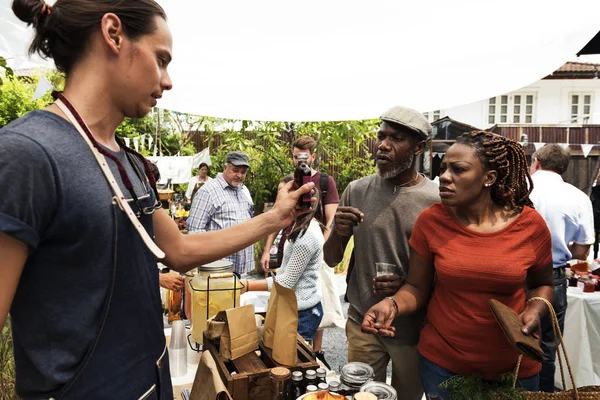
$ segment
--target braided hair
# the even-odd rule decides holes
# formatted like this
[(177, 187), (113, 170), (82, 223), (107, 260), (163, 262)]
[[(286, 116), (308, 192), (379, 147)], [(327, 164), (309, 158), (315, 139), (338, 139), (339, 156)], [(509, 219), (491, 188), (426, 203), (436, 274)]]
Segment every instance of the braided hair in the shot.
[(524, 206), (534, 207), (529, 195), (533, 187), (533, 183), (528, 171), (528, 167), (525, 153), (522, 148), (517, 142), (487, 131), (473, 131), (462, 134), (456, 141), (457, 144), (462, 144), (473, 148), (481, 161), (485, 170), (496, 170), (497, 178), (491, 188), (491, 195), (494, 202), (505, 209), (521, 211)]

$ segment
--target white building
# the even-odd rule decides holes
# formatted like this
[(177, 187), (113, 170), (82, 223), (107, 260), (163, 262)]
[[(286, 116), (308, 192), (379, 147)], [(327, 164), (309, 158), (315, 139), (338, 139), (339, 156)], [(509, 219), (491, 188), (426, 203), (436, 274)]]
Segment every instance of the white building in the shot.
[(461, 122), (484, 129), (489, 129), (499, 124), (558, 125), (581, 124), (600, 124), (600, 82), (598, 78), (600, 71), (600, 64), (573, 62), (568, 62), (551, 75), (518, 90), (489, 99), (444, 110), (436, 110), (426, 114), (431, 122), (446, 116)]
[[(570, 149), (572, 160), (564, 178), (585, 191), (589, 191), (600, 168), (598, 160), (600, 153), (600, 63), (568, 62), (552, 74), (523, 88), (485, 100), (444, 110), (436, 110), (425, 114), (431, 122), (438, 121), (434, 124), (434, 134), (433, 155), (431, 159), (433, 176), (437, 175), (437, 166), (446, 146), (463, 131), (470, 130), (470, 126), (488, 130), (522, 143), (527, 154), (531, 155), (536, 148), (546, 143), (558, 143)], [(425, 161), (425, 170), (429, 167)]]

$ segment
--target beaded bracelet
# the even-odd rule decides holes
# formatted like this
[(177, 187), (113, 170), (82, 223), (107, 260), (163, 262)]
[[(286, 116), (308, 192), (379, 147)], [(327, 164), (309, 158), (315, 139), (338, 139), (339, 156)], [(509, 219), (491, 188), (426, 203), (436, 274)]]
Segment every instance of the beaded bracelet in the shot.
[(386, 299), (390, 300), (392, 302), (394, 309), (395, 313), (394, 318), (399, 315), (399, 310), (398, 305), (396, 301), (393, 297), (386, 297)]

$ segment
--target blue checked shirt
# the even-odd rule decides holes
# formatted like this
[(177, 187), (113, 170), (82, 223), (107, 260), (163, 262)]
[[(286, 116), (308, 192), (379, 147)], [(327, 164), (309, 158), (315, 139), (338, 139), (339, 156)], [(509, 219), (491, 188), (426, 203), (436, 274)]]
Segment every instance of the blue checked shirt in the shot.
[[(198, 191), (193, 199), (187, 223), (188, 231), (192, 233), (197, 233), (225, 229), (246, 221), (253, 217), (254, 207), (249, 190), (242, 184), (236, 189), (228, 185), (220, 173), (216, 178), (204, 184)], [(254, 246), (250, 246), (234, 254), (225, 258), (233, 262), (234, 270), (240, 274), (246, 273), (254, 269)]]

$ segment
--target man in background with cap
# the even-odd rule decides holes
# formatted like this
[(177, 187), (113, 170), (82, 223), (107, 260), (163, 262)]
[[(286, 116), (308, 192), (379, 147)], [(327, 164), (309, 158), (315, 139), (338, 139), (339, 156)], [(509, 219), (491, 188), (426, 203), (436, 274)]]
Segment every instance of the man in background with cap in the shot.
[[(225, 229), (243, 222), (253, 217), (254, 209), (253, 201), (249, 191), (243, 183), (250, 165), (247, 154), (240, 152), (229, 152), (226, 157), (224, 169), (216, 178), (203, 185), (194, 196), (187, 222), (189, 233), (197, 233)], [(243, 250), (227, 257), (233, 264), (235, 272), (241, 275), (254, 269), (254, 246), (249, 246)]]
[[(350, 304), (346, 329), (350, 362), (365, 362), (375, 369), (375, 380), (385, 382), (387, 363), (392, 360), (392, 386), (407, 400), (421, 400), (423, 393), (418, 366), (418, 355), (416, 347), (425, 311), (406, 317), (397, 318), (393, 325), (396, 330), (395, 337), (389, 338), (363, 333), (360, 328), (364, 315), (369, 308), (386, 297), (395, 294), (403, 284), (408, 272), (410, 251), (408, 242), (415, 222), (421, 212), (439, 200), (439, 188), (432, 181), (417, 172), (416, 157), (423, 153), (432, 130), (431, 126), (421, 113), (412, 109), (396, 106), (382, 115), (376, 145), (377, 173), (350, 183), (342, 195), (335, 217), (333, 231), (325, 245), (324, 253), (327, 264), (333, 267), (341, 261), (349, 238), (354, 234), (354, 253), (347, 279), (347, 297)], [(377, 277), (376, 263), (395, 264), (395, 274)]]

